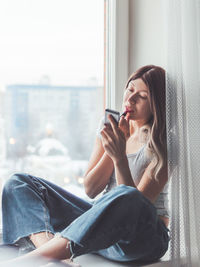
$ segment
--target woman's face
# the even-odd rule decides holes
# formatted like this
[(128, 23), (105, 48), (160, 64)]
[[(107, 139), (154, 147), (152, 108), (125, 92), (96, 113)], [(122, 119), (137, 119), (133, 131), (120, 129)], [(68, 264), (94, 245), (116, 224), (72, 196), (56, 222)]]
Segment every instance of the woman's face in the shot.
[(150, 100), (149, 102), (150, 97), (149, 90), (145, 83), (139, 78), (140, 79), (133, 80), (129, 82), (128, 86), (125, 90), (123, 100), (123, 111), (127, 111), (130, 120), (134, 120), (140, 122), (142, 123), (140, 124), (144, 124), (148, 122), (152, 114), (150, 107)]

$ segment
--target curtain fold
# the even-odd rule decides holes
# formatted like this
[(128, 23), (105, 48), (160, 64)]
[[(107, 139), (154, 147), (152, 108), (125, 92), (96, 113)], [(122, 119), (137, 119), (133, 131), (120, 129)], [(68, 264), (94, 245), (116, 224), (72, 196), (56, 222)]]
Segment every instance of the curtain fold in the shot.
[(167, 51), (167, 80), (166, 78), (167, 92), (166, 106), (167, 114), (167, 128), (168, 146), (169, 172), (171, 173), (170, 188), (171, 223), (170, 227), (171, 233), (170, 254), (173, 266), (177, 267), (182, 266), (195, 267), (200, 266), (200, 18), (200, 0), (169, 0), (166, 5), (167, 21), (167, 42), (168, 46)]

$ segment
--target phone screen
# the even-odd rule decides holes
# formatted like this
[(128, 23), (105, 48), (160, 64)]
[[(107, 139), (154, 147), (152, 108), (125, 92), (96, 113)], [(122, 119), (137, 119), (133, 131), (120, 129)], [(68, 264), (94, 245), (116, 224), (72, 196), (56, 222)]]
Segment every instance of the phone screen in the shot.
[(120, 117), (120, 113), (117, 111), (109, 109), (105, 109), (105, 122), (106, 124), (110, 124), (110, 122), (108, 118), (108, 115), (111, 114), (114, 118), (117, 123), (119, 122)]

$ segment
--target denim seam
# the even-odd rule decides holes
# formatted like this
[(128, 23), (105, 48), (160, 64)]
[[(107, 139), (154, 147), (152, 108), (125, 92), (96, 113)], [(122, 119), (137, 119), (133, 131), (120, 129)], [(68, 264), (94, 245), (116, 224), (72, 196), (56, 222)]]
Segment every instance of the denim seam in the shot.
[(42, 207), (43, 205), (44, 217), (45, 226), (46, 232), (45, 230), (47, 238), (49, 238), (48, 233), (49, 231), (50, 233), (49, 227), (50, 229), (49, 224), (47, 210), (47, 209), (43, 204)]
[[(42, 206), (44, 214), (44, 219), (46, 236), (49, 240), (48, 232), (52, 232), (48, 229), (50, 229), (49, 224), (49, 219), (48, 215), (47, 208), (43, 202), (42, 205)], [(37, 187), (40, 192), (40, 193), (44, 199), (44, 193), (42, 189), (43, 188), (45, 187), (41, 184), (41, 182), (37, 180), (35, 176), (28, 176), (32, 178), (33, 183), (39, 184), (41, 186), (37, 186)]]

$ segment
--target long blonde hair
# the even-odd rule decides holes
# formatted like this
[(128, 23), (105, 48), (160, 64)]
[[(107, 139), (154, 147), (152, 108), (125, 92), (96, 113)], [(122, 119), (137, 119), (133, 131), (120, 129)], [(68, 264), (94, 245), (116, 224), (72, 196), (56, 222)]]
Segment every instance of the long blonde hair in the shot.
[(165, 82), (165, 71), (163, 68), (153, 65), (149, 65), (142, 67), (132, 74), (129, 79), (126, 86), (126, 88), (131, 81), (139, 78), (142, 79), (149, 89), (150, 97), (150, 106), (152, 115), (148, 123), (141, 128), (140, 138), (147, 144), (146, 149), (147, 154), (153, 158), (152, 176), (157, 180), (159, 174), (161, 170), (167, 166), (167, 152), (166, 129), (166, 105)]

